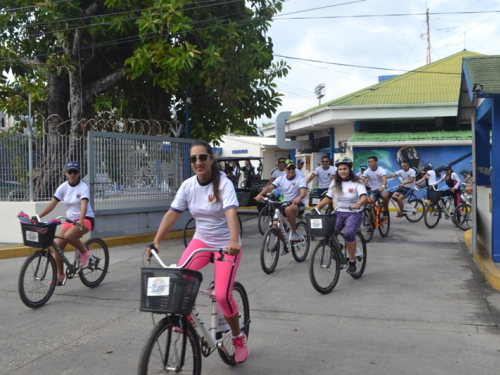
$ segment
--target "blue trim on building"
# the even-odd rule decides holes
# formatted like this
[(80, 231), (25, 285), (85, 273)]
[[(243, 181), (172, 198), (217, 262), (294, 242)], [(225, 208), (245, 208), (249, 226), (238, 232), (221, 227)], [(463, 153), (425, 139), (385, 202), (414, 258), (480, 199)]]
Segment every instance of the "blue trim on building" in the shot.
[[(290, 159), (293, 160), (296, 164), (296, 149), (294, 148), (290, 150)], [(291, 140), (294, 141), (296, 140), (296, 136), (291, 136)]]
[(488, 124), (491, 120), (494, 99), (487, 98), (477, 107), (476, 112), (476, 122), (488, 122)]
[(465, 62), (463, 62), (463, 73), (464, 73), (467, 85), (467, 88), (469, 93), (470, 101), (473, 102), (474, 98), (474, 96), (472, 90), (472, 86), (469, 79), (468, 74), (466, 67)]
[(361, 122), (359, 121), (355, 121), (354, 124), (354, 133), (356, 133), (360, 131), (361, 127)]
[(491, 245), (492, 253), (492, 260), (496, 263), (500, 263), (500, 231), (495, 229), (500, 228), (500, 173), (498, 173), (498, 165), (500, 162), (500, 147), (497, 146), (500, 144), (500, 99), (495, 99), (494, 101), (491, 125), (492, 135), (492, 144), (498, 147), (491, 147), (491, 163), (496, 162), (494, 167), (492, 168), (491, 185), (492, 213), (492, 241)]
[(330, 159), (332, 159), (334, 158), (335, 146), (335, 128), (330, 128)]

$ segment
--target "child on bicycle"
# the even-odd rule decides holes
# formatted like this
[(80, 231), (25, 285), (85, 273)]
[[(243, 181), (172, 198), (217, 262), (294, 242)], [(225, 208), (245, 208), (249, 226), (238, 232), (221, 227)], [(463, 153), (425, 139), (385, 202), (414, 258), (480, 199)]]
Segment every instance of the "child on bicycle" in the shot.
[[(241, 257), (241, 247), (237, 214), (238, 202), (233, 184), (224, 174), (219, 171), (211, 146), (205, 141), (198, 141), (192, 144), (190, 151), (190, 163), (196, 175), (184, 181), (179, 189), (171, 206), (163, 218), (153, 243), (147, 249), (148, 259), (151, 255), (149, 251), (153, 248), (159, 250), (161, 241), (168, 233), (179, 218), (182, 212), (188, 209), (196, 221), (196, 230), (193, 238), (179, 260), (180, 265), (198, 248), (227, 248), (228, 254), (225, 258), (234, 262), (234, 268), (231, 262), (214, 260), (215, 274), (215, 296), (230, 327), (233, 335), (232, 340), (235, 347), (235, 359), (237, 363), (244, 363), (248, 356), (248, 352), (246, 335), (240, 330), (238, 307), (232, 296), (232, 289)], [(203, 253), (195, 255), (186, 268), (193, 270), (199, 270), (209, 263), (211, 257)]]
[[(57, 205), (60, 201), (64, 202), (67, 208), (66, 217), (79, 222), (77, 227), (68, 222), (62, 224), (62, 228), (59, 234), (60, 238), (54, 240), (59, 248), (63, 251), (68, 243), (80, 251), (80, 268), (87, 267), (91, 258), (91, 252), (80, 242), (80, 237), (91, 231), (94, 227), (94, 214), (89, 202), (90, 192), (88, 185), (80, 179), (80, 164), (75, 161), (69, 161), (65, 167), (65, 174), (68, 180), (60, 185), (57, 189), (51, 201), (42, 211), (39, 216), (42, 218), (51, 212)], [(57, 275), (56, 286), (63, 285), (65, 276), (64, 271), (64, 264), (62, 258), (54, 251), (54, 256), (57, 268)]]
[(336, 197), (338, 206), (348, 206), (352, 209), (338, 207), (337, 211), (336, 228), (339, 232), (344, 228), (345, 237), (347, 248), (349, 255), (349, 265), (348, 272), (353, 274), (356, 273), (356, 234), (359, 229), (362, 222), (362, 207), (368, 201), (367, 192), (364, 184), (359, 178), (354, 175), (352, 168), (353, 163), (349, 157), (340, 158), (335, 161), (335, 167), (337, 167), (337, 173), (334, 179), (331, 183), (325, 198), (316, 206), (318, 210), (327, 205)]

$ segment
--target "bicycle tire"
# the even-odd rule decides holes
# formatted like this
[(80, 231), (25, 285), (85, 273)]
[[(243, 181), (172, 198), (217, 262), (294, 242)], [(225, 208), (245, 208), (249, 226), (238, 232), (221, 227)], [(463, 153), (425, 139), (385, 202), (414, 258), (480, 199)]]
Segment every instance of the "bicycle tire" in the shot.
[(279, 233), (277, 228), (269, 228), (264, 235), (261, 247), (261, 266), (264, 272), (268, 274), (272, 273), (275, 269), (278, 262), (280, 250), (280, 246)]
[(316, 291), (322, 294), (328, 294), (334, 289), (338, 281), (340, 273), (340, 261), (335, 249), (328, 244), (325, 240), (321, 240), (313, 251), (309, 260), (309, 276), (311, 283)]
[(299, 243), (292, 243), (291, 249), (294, 259), (298, 262), (303, 262), (307, 257), (309, 251), (310, 245), (310, 239), (308, 227), (306, 223), (302, 221), (298, 221), (296, 225), (296, 229), (298, 234), (305, 237), (305, 242)]
[(97, 287), (104, 279), (108, 271), (109, 263), (109, 252), (107, 246), (103, 240), (99, 238), (91, 238), (84, 245), (91, 251), (92, 257), (89, 266), (81, 270), (79, 274), (81, 282), (86, 286), (90, 288)]
[(435, 228), (439, 222), (441, 218), (441, 208), (438, 202), (434, 202), (428, 207), (425, 214), (424, 221), (425, 225), (430, 229)]
[[(248, 298), (246, 291), (240, 282), (235, 281), (233, 285), (233, 297), (238, 306), (240, 321), (240, 328), (245, 334), (248, 341), (250, 324), (250, 310)], [(237, 364), (234, 357), (235, 349), (232, 340), (232, 334), (229, 334), (223, 342), (224, 348), (218, 348), (219, 355), (224, 363), (233, 366)], [(228, 332), (220, 332), (216, 333), (216, 339), (219, 340)]]
[(270, 212), (269, 213), (270, 207), (270, 206), (266, 205), (268, 206), (263, 207), (259, 213), (258, 218), (258, 228), (261, 235), (264, 235), (265, 231), (269, 228), (271, 219), (272, 221), (272, 216)]
[(381, 236), (383, 237), (387, 237), (389, 233), (391, 220), (390, 219), (390, 212), (388, 212), (387, 219), (387, 220), (384, 218), (382, 209), (379, 212), (379, 225), (378, 229)]
[(26, 306), (35, 309), (41, 307), (49, 300), (55, 290), (57, 274), (55, 260), (50, 252), (49, 248), (45, 249), (40, 249), (29, 255), (21, 268), (18, 283), (18, 287), (20, 298)]
[(370, 242), (373, 237), (374, 230), (375, 228), (371, 208), (364, 208), (363, 211), (363, 220), (360, 227), (361, 232), (363, 235), (367, 243)]
[[(188, 231), (197, 229), (196, 228), (196, 222), (194, 218), (193, 216), (192, 218), (187, 221), (183, 229), (183, 242), (186, 248), (188, 245), (188, 238), (193, 236), (188, 233)], [(194, 231), (193, 234), (194, 236)]]
[(187, 329), (186, 333), (187, 337), (184, 366), (181, 367), (180, 360), (182, 349), (183, 334), (181, 330), (174, 330), (174, 326), (170, 317), (165, 317), (158, 322), (150, 333), (145, 343), (140, 355), (138, 369), (138, 374), (143, 375), (164, 373), (167, 368), (174, 373), (181, 372), (196, 375), (201, 374), (202, 360), (202, 356), (198, 336), (195, 330), (191, 324), (187, 324), (183, 329)]
[(464, 231), (465, 231), (471, 228), (472, 224), (472, 208), (469, 204), (465, 203), (461, 203), (454, 212), (455, 223), (458, 228)]
[[(362, 252), (362, 255), (355, 256), (357, 260), (356, 269), (356, 273), (352, 273), (349, 275), (355, 279), (359, 279), (363, 274), (366, 266), (367, 256), (367, 251), (366, 242), (361, 232), (358, 231), (356, 234), (356, 245), (358, 250), (359, 248)], [(347, 250), (347, 245), (345, 239), (344, 233), (339, 233), (342, 237), (344, 241), (344, 245), (343, 249), (346, 260), (348, 261), (350, 257)]]
[(415, 223), (420, 221), (423, 217), (425, 213), (425, 207), (423, 201), (420, 199), (412, 199), (407, 202), (407, 203), (411, 205), (416, 211), (414, 212), (406, 212), (405, 215), (406, 219), (410, 222)]

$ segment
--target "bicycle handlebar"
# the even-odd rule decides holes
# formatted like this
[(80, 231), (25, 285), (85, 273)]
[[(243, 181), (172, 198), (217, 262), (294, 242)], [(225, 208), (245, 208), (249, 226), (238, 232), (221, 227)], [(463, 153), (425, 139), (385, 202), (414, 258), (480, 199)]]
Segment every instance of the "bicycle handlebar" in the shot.
[(220, 249), (206, 248), (202, 248), (195, 250), (181, 266), (173, 265), (169, 266), (165, 265), (159, 256), (156, 248), (151, 248), (151, 245), (149, 245), (152, 256), (147, 259), (148, 263), (153, 255), (160, 265), (164, 268), (177, 268), (181, 269), (185, 268), (187, 264), (191, 261), (195, 254), (202, 252), (213, 252), (211, 253), (219, 252), (220, 257), (214, 260), (222, 261), (226, 261), (231, 262), (234, 267), (234, 262), (228, 259), (224, 259), (224, 254), (227, 254), (227, 249), (219, 248)]
[(58, 220), (65, 219), (65, 221), (70, 223), (77, 227), (81, 230), (83, 230), (79, 224), (75, 220), (68, 218), (64, 216), (58, 216), (57, 218)]

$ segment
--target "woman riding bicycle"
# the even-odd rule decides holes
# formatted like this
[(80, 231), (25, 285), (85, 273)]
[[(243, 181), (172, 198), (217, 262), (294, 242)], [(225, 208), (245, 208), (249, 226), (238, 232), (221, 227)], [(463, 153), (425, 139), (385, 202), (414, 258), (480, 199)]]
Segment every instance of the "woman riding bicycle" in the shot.
[[(80, 164), (75, 161), (69, 161), (65, 167), (65, 174), (68, 180), (58, 187), (51, 201), (42, 211), (39, 216), (42, 218), (51, 212), (57, 205), (60, 201), (64, 202), (67, 208), (66, 216), (78, 222), (78, 226), (75, 226), (68, 222), (63, 223), (58, 238), (54, 240), (59, 248), (64, 251), (64, 249), (68, 243), (80, 251), (80, 268), (87, 267), (91, 258), (91, 252), (80, 242), (80, 237), (91, 231), (94, 227), (94, 214), (89, 202), (90, 193), (88, 185), (80, 179)], [(65, 277), (63, 259), (54, 251), (54, 256), (57, 268), (57, 277), (56, 286), (62, 285)]]
[(336, 197), (338, 206), (349, 206), (351, 209), (339, 207), (337, 210), (336, 229), (340, 232), (344, 226), (345, 238), (350, 261), (348, 271), (350, 273), (356, 273), (356, 233), (359, 229), (362, 222), (362, 207), (368, 201), (366, 188), (361, 180), (354, 175), (352, 168), (353, 163), (349, 157), (336, 159), (335, 165), (337, 168), (337, 173), (334, 178), (325, 197), (315, 208), (319, 209), (327, 205)]
[(452, 169), (448, 164), (443, 167), (445, 174), (436, 182), (436, 186), (440, 184), (443, 180), (450, 189), (442, 192), (442, 196), (446, 196), (453, 195), (455, 207), (457, 207), (460, 203), (460, 197), (461, 195), (460, 190), (461, 180), (458, 176)]
[[(244, 363), (248, 356), (248, 351), (245, 334), (240, 331), (238, 307), (232, 296), (232, 289), (241, 257), (241, 247), (237, 214), (238, 202), (233, 183), (219, 171), (211, 146), (206, 141), (198, 141), (192, 144), (190, 151), (190, 163), (196, 175), (184, 181), (179, 189), (171, 206), (163, 218), (153, 243), (147, 249), (149, 259), (151, 247), (160, 250), (160, 242), (169, 232), (180, 216), (187, 208), (196, 221), (196, 230), (193, 238), (179, 260), (180, 265), (198, 248), (225, 248), (229, 251), (225, 258), (234, 262), (234, 268), (232, 262), (215, 260), (215, 296), (232, 331), (235, 350), (235, 359), (237, 363)], [(211, 257), (205, 253), (200, 253), (195, 255), (186, 268), (193, 270), (199, 270), (210, 262)]]

